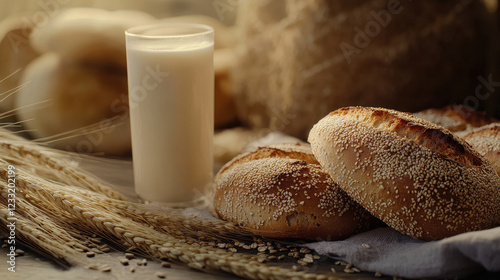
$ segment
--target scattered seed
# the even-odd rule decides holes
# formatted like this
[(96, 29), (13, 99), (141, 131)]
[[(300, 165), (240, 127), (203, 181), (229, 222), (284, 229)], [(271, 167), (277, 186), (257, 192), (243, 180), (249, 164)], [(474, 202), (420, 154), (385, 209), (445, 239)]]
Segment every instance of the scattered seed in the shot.
[(345, 267), (347, 269), (349, 269), (353, 267), (353, 264), (348, 263)]
[(164, 273), (160, 272), (156, 272), (156, 276), (159, 278), (163, 279), (167, 277), (166, 276)]
[(90, 252), (86, 252), (86, 256), (90, 258), (95, 257), (95, 252), (89, 251)]
[(278, 258), (278, 260), (282, 260), (287, 256), (283, 255), (280, 255)]
[(302, 259), (301, 259), (297, 261), (298, 264), (303, 266), (307, 266), (309, 264), (307, 262)]
[(360, 273), (361, 271), (359, 268), (355, 267), (354, 267), (351, 269), (355, 272)]
[(96, 253), (101, 254), (102, 252), (102, 251), (96, 248), (91, 248), (91, 252), (92, 251)]
[(310, 250), (306, 248), (301, 248), (299, 252), (302, 253), (306, 254), (310, 253)]
[(147, 266), (147, 261), (148, 260), (144, 259), (143, 258), (142, 263), (144, 266)]
[(130, 260), (131, 259), (135, 258), (135, 255), (131, 253), (125, 253), (125, 257)]
[(346, 273), (350, 273), (349, 274), (355, 273), (353, 272), (355, 271), (349, 268), (345, 268), (343, 271)]
[(125, 266), (128, 266), (129, 264), (129, 260), (125, 258), (124, 258), (120, 260), (121, 264)]
[(163, 262), (162, 261), (161, 266), (167, 268), (171, 268), (171, 263), (167, 262)]
[(5, 248), (7, 247), (7, 244), (1, 244), (3, 245), (0, 247)]
[(132, 273), (136, 272), (135, 271), (135, 267), (130, 267), (129, 271)]
[(334, 273), (336, 273), (335, 267), (334, 269), (332, 266), (331, 271)]
[(261, 248), (260, 246), (257, 250), (260, 252), (263, 252), (267, 250), (267, 247), (263, 246)]
[(102, 238), (97, 238), (94, 237), (90, 238), (91, 241), (96, 243), (100, 243), (102, 240)]
[(373, 276), (378, 277), (382, 277), (383, 275), (383, 274), (379, 272), (375, 272), (375, 275)]
[(16, 249), (15, 252), (17, 254), (20, 256), (22, 256), (26, 253), (24, 251), (20, 249)]
[(370, 249), (373, 247), (371, 245), (364, 243), (361, 245), (365, 248)]
[(96, 270), (98, 270), (98, 266), (95, 264), (91, 264), (87, 266), (87, 269)]
[(111, 267), (108, 266), (108, 265), (104, 265), (100, 267), (100, 271), (103, 272), (110, 272), (112, 270)]
[(304, 257), (305, 258), (300, 259), (307, 263), (312, 263), (313, 261), (312, 256), (308, 254)]

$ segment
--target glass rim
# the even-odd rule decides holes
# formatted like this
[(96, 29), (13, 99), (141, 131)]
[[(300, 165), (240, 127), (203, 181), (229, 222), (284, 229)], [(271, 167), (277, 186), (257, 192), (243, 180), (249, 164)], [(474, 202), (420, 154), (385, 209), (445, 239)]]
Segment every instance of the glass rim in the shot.
[[(128, 37), (142, 38), (147, 39), (155, 39), (178, 38), (185, 38), (202, 36), (207, 35), (214, 33), (214, 28), (208, 25), (195, 23), (182, 23), (169, 22), (165, 23), (157, 23), (149, 24), (134, 26), (129, 28), (125, 31), (125, 35)], [(142, 32), (159, 28), (165, 28), (167, 27), (171, 27), (194, 28), (198, 28), (200, 32), (196, 32), (184, 34), (177, 34), (167, 35), (169, 34), (161, 35), (151, 35), (143, 34), (139, 33)]]

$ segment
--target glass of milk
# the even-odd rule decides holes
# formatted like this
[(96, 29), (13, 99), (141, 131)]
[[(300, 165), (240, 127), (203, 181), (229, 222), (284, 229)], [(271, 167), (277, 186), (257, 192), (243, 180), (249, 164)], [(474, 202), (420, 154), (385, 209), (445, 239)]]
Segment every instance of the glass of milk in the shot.
[(138, 26), (126, 30), (126, 43), (130, 116), (131, 124), (135, 190), (138, 195), (143, 201), (157, 204), (170, 205), (189, 203), (203, 195), (206, 187), (211, 184), (213, 173), (213, 150), (212, 143), (214, 128), (214, 81), (213, 58), (214, 32), (212, 27), (198, 24), (163, 23), (154, 25)]

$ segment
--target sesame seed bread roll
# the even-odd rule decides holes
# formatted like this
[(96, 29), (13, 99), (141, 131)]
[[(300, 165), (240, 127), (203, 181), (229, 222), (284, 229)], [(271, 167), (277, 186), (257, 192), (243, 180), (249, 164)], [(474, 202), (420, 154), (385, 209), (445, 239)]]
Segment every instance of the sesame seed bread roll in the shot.
[(296, 143), (292, 144), (282, 144), (260, 148), (256, 151), (246, 153), (230, 161), (220, 170), (215, 179), (214, 209), (221, 219), (236, 223), (257, 234), (272, 238), (323, 240), (333, 240), (342, 239), (369, 229), (379, 221), (372, 216), (346, 195), (320, 166), (312, 153), (309, 145)]
[(465, 232), (485, 229), (500, 225), (500, 178), (489, 163), (468, 144), (444, 128), (409, 114), (380, 108), (349, 107), (334, 111), (317, 123), (310, 132), (309, 139), (314, 154), (323, 167), (351, 197), (376, 217), (400, 232), (421, 240), (437, 240)]
[(428, 109), (415, 113), (415, 116), (429, 121), (433, 123), (444, 127), (452, 132), (458, 132), (486, 125), (490, 123), (498, 121), (494, 118), (488, 116), (483, 112), (478, 112), (461, 105), (451, 105), (441, 108), (434, 108)]
[(474, 129), (470, 131), (462, 137), (465, 140), (477, 151), (487, 159), (492, 165), (498, 174), (500, 175), (500, 122), (497, 122), (484, 126)]

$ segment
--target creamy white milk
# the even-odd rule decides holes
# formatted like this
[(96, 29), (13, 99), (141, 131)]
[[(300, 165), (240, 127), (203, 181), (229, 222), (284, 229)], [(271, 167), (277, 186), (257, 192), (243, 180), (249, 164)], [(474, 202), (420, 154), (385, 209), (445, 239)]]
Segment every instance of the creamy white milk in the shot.
[(127, 41), (127, 59), (132, 138), (135, 184), (136, 193), (144, 200), (164, 203), (187, 202), (202, 194), (204, 188), (212, 182), (213, 166), (213, 150), (212, 146), (213, 130), (214, 102), (213, 41), (193, 41), (171, 43), (167, 46), (160, 43), (137, 41)]

